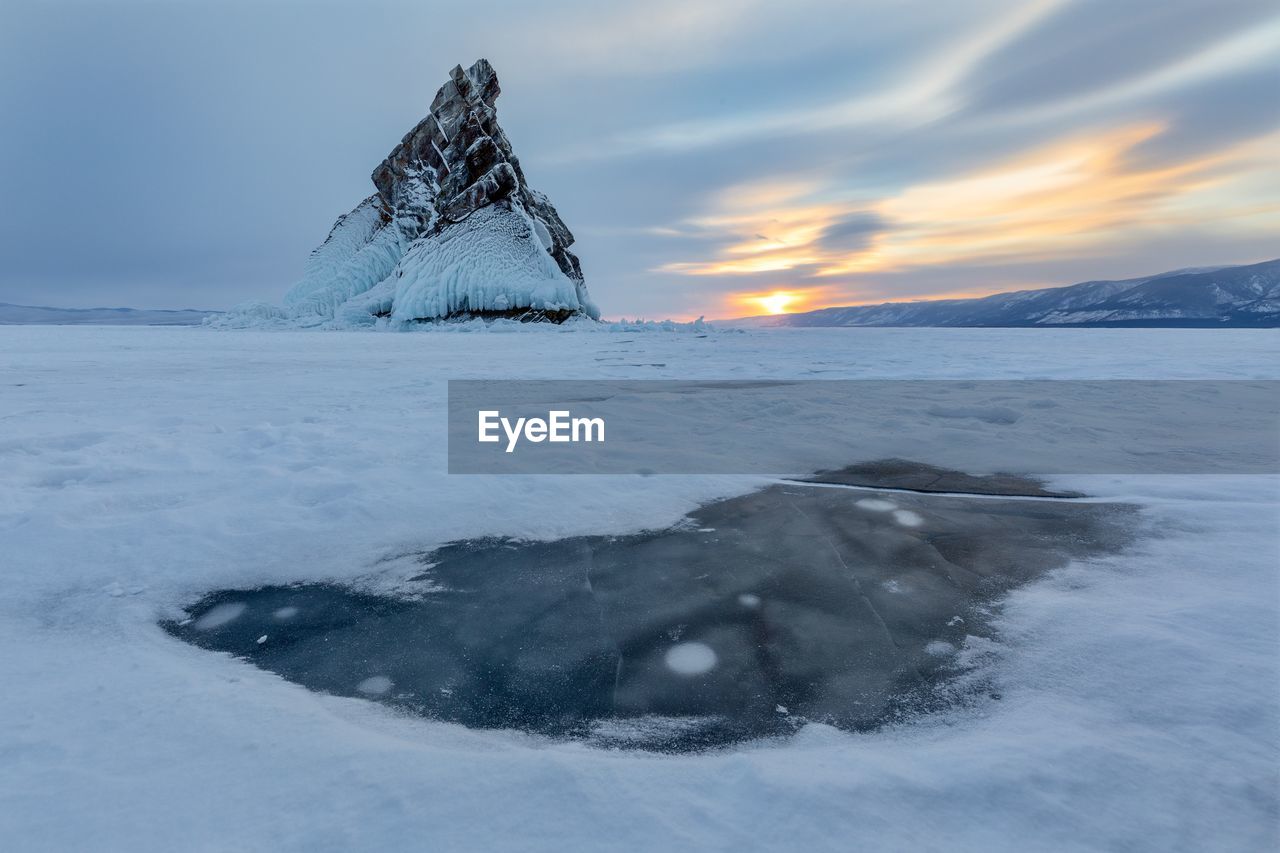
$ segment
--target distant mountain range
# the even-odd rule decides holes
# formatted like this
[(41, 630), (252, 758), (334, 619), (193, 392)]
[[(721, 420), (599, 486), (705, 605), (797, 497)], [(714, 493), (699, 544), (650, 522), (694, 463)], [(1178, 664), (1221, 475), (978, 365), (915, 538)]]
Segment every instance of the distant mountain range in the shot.
[(0, 303), (0, 325), (199, 325), (206, 317), (220, 312), (188, 309), (171, 310), (157, 309), (104, 308), (71, 309), (40, 306), (28, 306)]
[(743, 318), (726, 322), (730, 325), (769, 327), (918, 326), (959, 327), (1280, 327), (1280, 259), (1250, 265), (1176, 270), (1148, 277), (1114, 281), (1091, 281), (1062, 287), (1003, 293), (981, 298), (888, 303), (877, 305), (829, 308), (800, 313)]

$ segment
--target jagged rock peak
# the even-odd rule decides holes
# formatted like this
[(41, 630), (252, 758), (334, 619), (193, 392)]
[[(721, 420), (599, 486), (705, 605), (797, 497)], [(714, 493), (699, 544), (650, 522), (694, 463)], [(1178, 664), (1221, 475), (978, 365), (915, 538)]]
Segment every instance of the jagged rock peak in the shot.
[(508, 316), (559, 321), (575, 315), (599, 316), (588, 295), (580, 263), (569, 249), (575, 239), (547, 198), (529, 187), (519, 161), (498, 121), (494, 104), (501, 91), (496, 73), (487, 60), (481, 58), (466, 70), (456, 65), (433, 99), (428, 114), (411, 129), (371, 174), (377, 192), (335, 223), (327, 240), (312, 253), (304, 278), (285, 296), (286, 312), (296, 322), (313, 325), (370, 324), (382, 317), (400, 323), (463, 316)]
[(497, 121), (494, 104), (501, 91), (497, 75), (488, 60), (481, 58), (464, 71), (460, 65), (453, 67), (449, 79), (436, 93), (427, 116), (411, 129), (371, 176), (386, 211), (405, 229), (427, 230), (442, 222), (460, 222), (480, 208), (512, 197), (548, 231), (550, 253), (566, 276), (581, 283), (583, 277), (578, 259), (568, 249), (575, 239), (545, 196), (530, 190), (511, 144)]

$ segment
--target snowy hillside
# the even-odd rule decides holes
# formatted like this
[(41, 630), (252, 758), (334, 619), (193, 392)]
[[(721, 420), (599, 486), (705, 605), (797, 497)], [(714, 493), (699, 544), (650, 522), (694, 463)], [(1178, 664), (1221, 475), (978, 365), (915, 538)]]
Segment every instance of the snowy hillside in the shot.
[(1280, 327), (1280, 259), (1246, 266), (1174, 271), (1144, 278), (1115, 281), (1091, 281), (1065, 287), (997, 294), (979, 299), (943, 300), (832, 308), (786, 315), (748, 318), (732, 322), (742, 325), (769, 326), (929, 326), (1011, 327), (1082, 326), (1157, 327)]

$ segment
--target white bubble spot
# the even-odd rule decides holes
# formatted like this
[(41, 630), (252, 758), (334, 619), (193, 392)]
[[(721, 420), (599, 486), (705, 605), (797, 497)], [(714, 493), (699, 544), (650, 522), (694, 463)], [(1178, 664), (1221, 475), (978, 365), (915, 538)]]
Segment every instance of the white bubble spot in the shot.
[(908, 510), (898, 510), (894, 512), (894, 517), (898, 524), (908, 527), (920, 527), (923, 523), (923, 519), (918, 513)]
[(392, 688), (393, 684), (392, 680), (388, 677), (384, 675), (377, 675), (365, 679), (356, 686), (356, 690), (361, 693), (370, 696), (378, 696), (386, 693)]
[(670, 647), (665, 656), (665, 663), (670, 670), (679, 675), (686, 676), (700, 675), (708, 672), (716, 666), (718, 659), (713, 649), (704, 643), (696, 642), (686, 642)]
[(206, 631), (221, 627), (235, 620), (246, 610), (247, 606), (244, 602), (230, 602), (217, 605), (201, 616), (194, 624), (195, 630)]
[(927, 654), (938, 657), (948, 656), (956, 651), (955, 646), (950, 643), (943, 641), (932, 641), (926, 645), (925, 650)]

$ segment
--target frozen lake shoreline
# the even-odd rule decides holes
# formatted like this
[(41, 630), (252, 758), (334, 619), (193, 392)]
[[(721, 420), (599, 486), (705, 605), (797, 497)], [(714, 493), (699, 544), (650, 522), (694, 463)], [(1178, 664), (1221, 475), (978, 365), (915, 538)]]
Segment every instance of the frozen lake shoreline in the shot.
[(1272, 331), (879, 329), (710, 333), (538, 330), (526, 332), (387, 334), (11, 327), (0, 330), (0, 534), (6, 542), (0, 615), (4, 681), (14, 688), (0, 711), (0, 831), (26, 848), (172, 849), (199, 839), (213, 845), (309, 850), (419, 841), (440, 847), (520, 836), (532, 847), (598, 846), (652, 850), (699, 845), (923, 846), (942, 836), (956, 849), (1125, 847), (1148, 850), (1265, 847), (1277, 841), (1277, 530), (1280, 485), (1275, 477), (1100, 477), (1055, 479), (1051, 486), (1138, 504), (1158, 535), (1131, 554), (1072, 565), (1013, 594), (1000, 620), (1002, 642), (970, 649), (1004, 698), (981, 714), (947, 713), (901, 728), (862, 736), (811, 725), (784, 746), (756, 746), (737, 753), (654, 759), (398, 717), (364, 700), (319, 696), (245, 663), (177, 643), (154, 624), (207, 590), (312, 581), (358, 582), (392, 592), (417, 569), (407, 556), (455, 539), (489, 536), (547, 539), (665, 527), (703, 502), (746, 492), (765, 482), (751, 477), (449, 477), (444, 474), (445, 383), (448, 378), (1278, 378), (1280, 335)]

